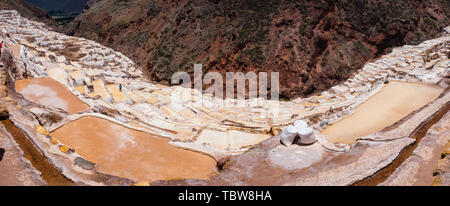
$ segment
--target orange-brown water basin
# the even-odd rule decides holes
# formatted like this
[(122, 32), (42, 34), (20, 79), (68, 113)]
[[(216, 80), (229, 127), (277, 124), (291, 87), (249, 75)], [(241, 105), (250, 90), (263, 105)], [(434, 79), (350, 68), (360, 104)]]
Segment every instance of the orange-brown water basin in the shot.
[(436, 99), (444, 89), (437, 85), (391, 81), (379, 92), (360, 105), (347, 117), (326, 128), (322, 132), (330, 141), (334, 142), (350, 144), (354, 142), (359, 138), (381, 130), (391, 125), (405, 117), (412, 112), (426, 105)]
[(48, 107), (54, 107), (62, 109), (72, 114), (85, 111), (89, 109), (89, 106), (81, 101), (76, 96), (72, 94), (68, 88), (56, 81), (50, 78), (37, 78), (35, 79), (25, 79), (19, 80), (15, 82), (16, 91), (24, 96), (28, 100), (35, 103)]
[(97, 170), (103, 173), (134, 180), (139, 182), (159, 180), (178, 179), (207, 179), (214, 173), (216, 166), (216, 161), (210, 156), (196, 152), (175, 147), (169, 144), (167, 139), (158, 137), (142, 132), (127, 128), (116, 123), (100, 118), (87, 116), (69, 123), (51, 133), (51, 135), (72, 148), (83, 157), (97, 164)]

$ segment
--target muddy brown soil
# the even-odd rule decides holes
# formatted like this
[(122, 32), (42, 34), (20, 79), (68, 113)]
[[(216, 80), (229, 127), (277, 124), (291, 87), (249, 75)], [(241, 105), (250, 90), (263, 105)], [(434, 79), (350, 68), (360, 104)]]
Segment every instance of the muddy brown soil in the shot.
[(45, 181), (37, 170), (33, 168), (32, 164), (28, 160), (23, 157), (23, 153), (20, 148), (18, 144), (16, 144), (13, 137), (9, 135), (4, 126), (0, 123), (0, 186), (33, 186), (46, 185)]
[(422, 138), (427, 134), (428, 130), (442, 118), (450, 109), (450, 102), (449, 102), (437, 112), (431, 116), (428, 120), (424, 122), (412, 133), (411, 138), (417, 139), (414, 143), (406, 147), (402, 150), (397, 158), (390, 164), (386, 167), (377, 172), (373, 175), (361, 181), (357, 182), (352, 185), (357, 186), (374, 186), (379, 184), (387, 180), (390, 176), (405, 160), (411, 156), (419, 144)]
[(6, 129), (11, 135), (20, 147), (24, 154), (25, 158), (29, 160), (32, 164), (34, 168), (35, 168), (41, 172), (42, 176), (47, 183), (52, 186), (67, 186), (74, 185), (74, 182), (73, 182), (61, 174), (61, 172), (53, 166), (43, 154), (38, 150), (27, 136), (9, 120), (3, 120), (2, 122)]

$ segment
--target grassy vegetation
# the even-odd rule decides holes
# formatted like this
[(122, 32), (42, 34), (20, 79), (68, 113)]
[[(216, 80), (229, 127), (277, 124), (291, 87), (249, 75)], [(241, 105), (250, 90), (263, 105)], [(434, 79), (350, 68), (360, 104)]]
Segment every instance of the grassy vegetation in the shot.
[(65, 26), (66, 25), (74, 20), (79, 14), (77, 13), (67, 13), (59, 11), (50, 11), (49, 13), (54, 21), (55, 21), (57, 25)]
[(359, 40), (353, 40), (352, 42), (354, 47), (356, 51), (357, 52), (363, 56), (366, 56), (370, 54), (370, 52), (366, 46)]

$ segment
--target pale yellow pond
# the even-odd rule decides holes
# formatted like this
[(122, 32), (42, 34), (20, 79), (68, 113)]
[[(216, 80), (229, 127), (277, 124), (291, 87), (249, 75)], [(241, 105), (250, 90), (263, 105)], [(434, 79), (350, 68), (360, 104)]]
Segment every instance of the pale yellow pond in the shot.
[(381, 130), (389, 126), (402, 119), (412, 112), (426, 105), (436, 99), (444, 89), (438, 85), (434, 85), (393, 81), (391, 81), (379, 92), (360, 105), (347, 117), (337, 122), (323, 130), (322, 133), (327, 137), (329, 141), (333, 142), (350, 144), (354, 142), (359, 138)]

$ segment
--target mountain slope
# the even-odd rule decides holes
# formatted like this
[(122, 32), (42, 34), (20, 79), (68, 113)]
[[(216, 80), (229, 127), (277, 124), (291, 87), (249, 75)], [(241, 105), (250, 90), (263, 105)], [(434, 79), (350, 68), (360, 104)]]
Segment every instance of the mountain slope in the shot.
[(83, 9), (85, 5), (88, 0), (25, 0), (28, 2), (38, 7), (46, 10), (50, 12), (51, 11), (57, 11), (69, 13), (80, 13)]
[(178, 70), (192, 72), (194, 63), (202, 63), (205, 71), (218, 71), (223, 74), (228, 71), (280, 71), (281, 97), (286, 98), (309, 95), (333, 86), (346, 79), (366, 62), (377, 57), (390, 48), (405, 44), (413, 44), (438, 35), (445, 26), (449, 24), (450, 2), (445, 0), (433, 0), (425, 2), (417, 0), (362, 0), (324, 1), (316, 0), (301, 1), (289, 0), (232, 0), (226, 1), (208, 0), (91, 0), (82, 14), (65, 28), (68, 34), (89, 38), (121, 51), (142, 66), (148, 78), (165, 83), (169, 82), (172, 74)]
[(28, 19), (42, 22), (48, 25), (48, 26), (55, 27), (55, 23), (47, 12), (28, 3), (22, 0), (0, 0), (0, 10), (17, 10), (21, 16), (22, 16)]

